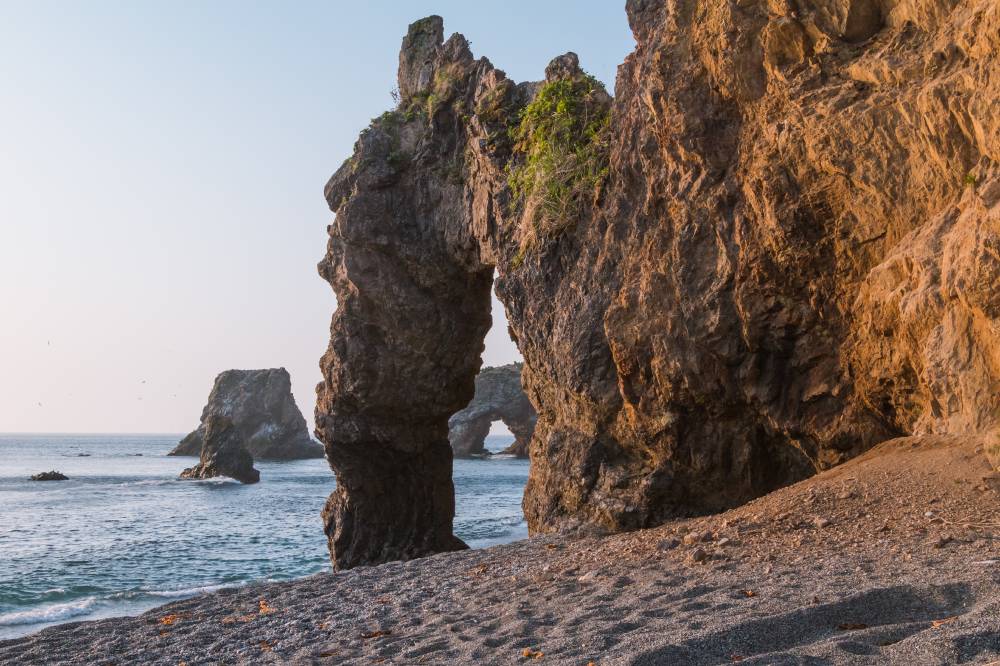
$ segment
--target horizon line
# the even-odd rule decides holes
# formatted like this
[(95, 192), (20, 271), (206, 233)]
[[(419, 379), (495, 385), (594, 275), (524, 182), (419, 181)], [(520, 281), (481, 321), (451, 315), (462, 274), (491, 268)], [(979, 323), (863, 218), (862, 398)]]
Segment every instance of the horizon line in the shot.
[(119, 435), (146, 435), (169, 436), (175, 436), (179, 435), (183, 437), (187, 433), (179, 432), (122, 432), (100, 431), (13, 431), (0, 431), (0, 436), (46, 435)]

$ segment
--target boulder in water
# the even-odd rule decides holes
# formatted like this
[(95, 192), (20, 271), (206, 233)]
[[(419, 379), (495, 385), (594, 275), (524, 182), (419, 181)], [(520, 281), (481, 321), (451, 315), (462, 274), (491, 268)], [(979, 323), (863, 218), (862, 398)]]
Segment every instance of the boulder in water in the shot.
[(68, 480), (68, 477), (57, 471), (50, 471), (33, 475), (29, 478), (33, 481), (63, 481)]
[(206, 479), (221, 476), (227, 476), (246, 484), (257, 483), (260, 479), (259, 471), (253, 467), (253, 456), (246, 450), (244, 440), (239, 430), (228, 417), (213, 415), (207, 421), (199, 464), (182, 472), (181, 479)]

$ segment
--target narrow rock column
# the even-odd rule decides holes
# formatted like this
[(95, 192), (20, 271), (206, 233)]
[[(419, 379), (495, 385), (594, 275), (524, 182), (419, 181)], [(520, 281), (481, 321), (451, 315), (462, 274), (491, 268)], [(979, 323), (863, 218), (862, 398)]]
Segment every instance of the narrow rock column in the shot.
[[(372, 251), (336, 235), (330, 242), (335, 264), (328, 274), (338, 295), (339, 307), (333, 321), (330, 347), (322, 362), (326, 377), (318, 392), (317, 435), (326, 445), (327, 456), (337, 477), (337, 487), (324, 508), (323, 517), (335, 568), (412, 558), (466, 547), (451, 531), (455, 508), (452, 478), (452, 451), (448, 441), (448, 417), (471, 397), (484, 335), (490, 325), (489, 296), (491, 276), (436, 275), (440, 282), (431, 287), (425, 274), (396, 275), (394, 280), (381, 281), (378, 276), (398, 271), (404, 260), (394, 253), (416, 250), (418, 243)], [(443, 262), (429, 262), (430, 274), (443, 269)], [(341, 219), (345, 227), (352, 218), (345, 215)], [(361, 222), (378, 219), (363, 215)]]
[[(434, 61), (443, 47), (443, 24), (436, 16), (411, 25), (400, 60), (401, 108), (377, 119), (361, 135), (352, 158), (330, 179), (325, 196), (337, 218), (329, 230), (328, 252), (318, 269), (337, 294), (338, 308), (332, 320), (330, 345), (320, 364), (325, 377), (317, 392), (316, 429), (338, 481), (322, 516), (335, 569), (410, 558), (467, 547), (451, 533), (455, 507), (447, 419), (471, 400), (485, 335), (491, 325), (490, 302), (493, 268), (480, 262), (478, 247), (470, 235), (463, 184), (447, 176), (447, 168), (463, 156), (465, 136), (453, 121), (435, 123), (434, 111), (402, 111), (420, 105), (413, 99), (434, 82)], [(453, 42), (455, 77), (471, 65), (471, 56), (464, 41)]]

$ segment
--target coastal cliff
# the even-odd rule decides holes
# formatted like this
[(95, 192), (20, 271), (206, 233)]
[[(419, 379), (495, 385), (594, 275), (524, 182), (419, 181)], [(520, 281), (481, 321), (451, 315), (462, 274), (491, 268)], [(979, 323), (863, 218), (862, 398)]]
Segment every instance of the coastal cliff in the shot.
[(338, 568), (463, 548), (450, 531), (454, 508), (447, 420), (471, 399), (489, 316), (492, 278), (524, 361), (523, 384), (538, 413), (523, 509), (533, 534), (571, 529), (630, 530), (737, 505), (852, 458), (885, 440), (908, 435), (971, 435), (996, 440), (1000, 405), (1000, 71), (1000, 16), (991, 0), (805, 0), (795, 3), (628, 0), (627, 13), (638, 46), (619, 69), (614, 99), (567, 54), (552, 61), (542, 83), (514, 83), (484, 58), (475, 59), (461, 34), (444, 39), (443, 21), (434, 16), (410, 25), (399, 59), (399, 107), (374, 120), (325, 189), (335, 217), (320, 272), (339, 297), (316, 407), (317, 430), (339, 482), (323, 513), (333, 561)]

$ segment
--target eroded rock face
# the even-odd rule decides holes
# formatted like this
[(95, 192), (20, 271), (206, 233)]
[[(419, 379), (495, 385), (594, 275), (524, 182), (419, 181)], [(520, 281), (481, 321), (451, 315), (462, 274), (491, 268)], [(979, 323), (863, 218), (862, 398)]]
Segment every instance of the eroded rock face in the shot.
[(211, 415), (207, 418), (199, 465), (183, 470), (181, 479), (205, 479), (226, 476), (247, 484), (257, 483), (260, 479), (259, 471), (253, 467), (253, 458), (245, 447), (245, 441), (240, 431), (228, 417), (217, 415)]
[(537, 416), (521, 385), (521, 363), (502, 366), (485, 368), (476, 376), (474, 397), (466, 407), (451, 417), (449, 421), (449, 440), (455, 457), (467, 457), (489, 454), (484, 445), (486, 437), (494, 420), (503, 422), (515, 437), (515, 441), (503, 452), (527, 458), (529, 442), (537, 420)]
[[(400, 57), (401, 108), (373, 122), (326, 190), (336, 216), (321, 273), (335, 287), (341, 307), (335, 316), (317, 407), (317, 431), (341, 482), (325, 513), (334, 561), (339, 567), (456, 547), (450, 535), (453, 507), (446, 419), (470, 398), (489, 315), (488, 290), (493, 268), (512, 332), (525, 359), (524, 386), (538, 413), (524, 506), (532, 533), (592, 526), (621, 530), (653, 525), (671, 516), (728, 507), (850, 458), (886, 439), (904, 435), (995, 433), (1000, 409), (1000, 20), (992, 0), (806, 0), (798, 3), (629, 0), (626, 7), (638, 47), (620, 68), (611, 110), (606, 178), (567, 217), (539, 223), (536, 206), (519, 204), (509, 187), (508, 167), (525, 163), (525, 148), (509, 138), (539, 84), (514, 84), (485, 59), (475, 60), (461, 35), (444, 41), (440, 18), (416, 23)], [(575, 58), (567, 55), (548, 68), (548, 80), (578, 80)]]
[(218, 375), (202, 413), (200, 426), (184, 438), (169, 455), (182, 456), (197, 456), (201, 453), (207, 421), (213, 415), (225, 416), (231, 419), (245, 439), (247, 451), (255, 458), (285, 460), (323, 457), (323, 447), (310, 438), (305, 420), (295, 403), (291, 390), (290, 374), (283, 368), (256, 370), (227, 370)]

